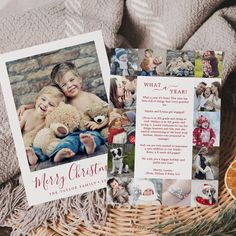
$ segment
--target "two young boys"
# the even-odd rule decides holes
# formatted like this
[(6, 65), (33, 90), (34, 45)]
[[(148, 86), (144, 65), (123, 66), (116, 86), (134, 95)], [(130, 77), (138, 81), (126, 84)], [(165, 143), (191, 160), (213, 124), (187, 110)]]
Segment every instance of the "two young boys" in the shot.
[[(59, 88), (67, 99), (67, 102), (77, 108), (78, 111), (85, 113), (88, 105), (92, 104), (96, 102), (105, 102), (93, 94), (88, 92), (82, 91), (82, 80), (74, 64), (70, 62), (67, 62), (56, 65), (51, 72), (51, 77), (53, 84)], [(80, 152), (84, 153), (91, 154), (98, 150), (101, 145), (105, 143), (105, 139), (97, 130), (108, 124), (108, 120), (105, 120), (104, 122), (98, 125), (97, 122), (89, 121), (85, 124), (88, 130), (84, 131), (77, 130), (74, 134), (73, 132), (63, 139), (61, 141), (56, 147), (49, 158), (56, 162), (60, 161), (66, 158), (69, 158)], [(35, 159), (41, 159), (41, 154), (36, 155), (31, 148), (31, 151), (27, 153), (29, 162), (32, 166), (30, 159), (34, 159), (33, 164), (36, 164)], [(22, 126), (22, 131), (23, 135), (27, 133), (27, 128)], [(31, 112), (36, 112), (37, 108), (37, 98), (35, 105)], [(35, 124), (39, 118), (40, 121), (40, 116), (36, 116), (34, 122), (32, 118), (32, 120)], [(25, 120), (27, 116), (24, 113), (21, 119)], [(43, 119), (36, 125), (43, 124)], [(56, 103), (55, 106), (56, 106), (60, 103)], [(45, 120), (46, 114), (44, 118)]]

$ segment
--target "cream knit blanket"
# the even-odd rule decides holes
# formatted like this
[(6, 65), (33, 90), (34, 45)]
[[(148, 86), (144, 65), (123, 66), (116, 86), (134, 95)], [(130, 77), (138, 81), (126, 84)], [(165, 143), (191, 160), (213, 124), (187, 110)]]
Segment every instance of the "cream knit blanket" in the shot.
[[(147, 48), (156, 47), (199, 50), (210, 49), (224, 52), (223, 76), (226, 80), (229, 74), (236, 69), (236, 8), (234, 1), (218, 0), (180, 0), (176, 1), (170, 0), (105, 0), (101, 1), (93, 0), (52, 0), (37, 8), (17, 14), (0, 14), (0, 53), (43, 43), (94, 30), (102, 30), (107, 48), (116, 47), (126, 47)], [(13, 230), (12, 235), (25, 234), (42, 223), (46, 224), (48, 218), (54, 222), (59, 219), (63, 219), (64, 214), (70, 211), (80, 216), (80, 219), (92, 224), (104, 221), (106, 216), (105, 203), (105, 190), (97, 191), (28, 208), (26, 203), (24, 189), (16, 176), (20, 173), (1, 92), (0, 95), (0, 149), (1, 153), (0, 168), (0, 182), (1, 186), (0, 195), (0, 221), (1, 225), (7, 224), (5, 220), (10, 218), (14, 224), (19, 226)]]

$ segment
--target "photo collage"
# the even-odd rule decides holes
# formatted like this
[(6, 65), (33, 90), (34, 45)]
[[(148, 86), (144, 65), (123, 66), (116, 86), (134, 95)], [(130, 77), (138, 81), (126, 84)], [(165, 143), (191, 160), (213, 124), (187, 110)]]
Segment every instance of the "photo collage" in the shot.
[[(108, 171), (107, 194), (108, 204), (114, 205), (124, 204), (135, 205), (144, 204), (190, 206), (212, 206), (217, 205), (219, 166), (220, 126), (221, 96), (221, 85), (223, 53), (220, 51), (190, 51), (154, 49), (134, 49), (116, 48), (111, 51), (109, 60), (110, 66), (110, 106), (108, 136)], [(191, 117), (193, 117), (191, 129), (192, 135), (192, 144), (190, 148), (192, 153), (191, 162), (191, 175), (189, 179), (169, 178), (167, 176), (161, 177), (154, 177), (136, 178), (137, 157), (139, 154), (135, 148), (135, 144), (138, 138), (144, 138), (137, 135), (137, 126), (136, 119), (137, 109), (142, 110), (142, 104), (137, 102), (137, 94), (141, 93), (137, 88), (137, 84), (141, 77), (148, 82), (150, 78), (155, 78), (158, 83), (158, 77), (164, 78), (185, 80), (188, 79), (192, 81), (192, 88), (193, 93), (191, 98), (193, 106)], [(184, 156), (185, 159), (189, 159), (189, 156)], [(144, 144), (146, 140), (142, 140)]]

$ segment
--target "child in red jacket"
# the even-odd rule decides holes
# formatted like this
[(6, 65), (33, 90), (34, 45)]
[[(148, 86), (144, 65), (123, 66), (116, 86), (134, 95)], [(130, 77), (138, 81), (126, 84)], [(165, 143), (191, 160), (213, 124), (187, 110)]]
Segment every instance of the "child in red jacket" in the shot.
[(193, 134), (193, 143), (197, 148), (201, 148), (203, 146), (208, 147), (206, 148), (211, 149), (212, 148), (215, 141), (216, 136), (214, 131), (211, 127), (210, 129), (210, 123), (207, 117), (205, 117), (202, 115), (200, 115), (197, 120), (198, 126), (198, 127), (194, 129)]

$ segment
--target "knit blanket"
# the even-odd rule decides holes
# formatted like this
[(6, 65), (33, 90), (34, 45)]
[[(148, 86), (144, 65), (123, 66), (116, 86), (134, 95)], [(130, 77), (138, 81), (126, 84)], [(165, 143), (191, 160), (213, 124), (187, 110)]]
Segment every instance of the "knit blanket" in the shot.
[[(117, 39), (116, 34), (121, 24), (123, 8), (123, 3), (118, 0), (112, 1), (74, 1), (50, 0), (45, 4), (41, 4), (36, 8), (31, 8), (30, 10), (9, 12), (0, 14), (0, 52), (3, 53), (14, 50), (28, 47), (68, 37), (82, 33), (92, 31), (102, 29), (104, 37), (108, 46), (112, 47)], [(76, 216), (77, 221), (70, 224), (72, 230), (74, 228), (83, 221), (87, 226), (105, 224), (106, 216), (106, 191), (103, 189), (82, 194), (71, 197), (29, 207), (20, 175), (20, 170), (14, 146), (12, 134), (10, 129), (3, 97), (1, 87), (0, 92), (0, 149), (1, 153), (0, 168), (0, 225), (13, 227), (12, 235), (24, 235), (43, 224), (46, 226), (48, 221), (55, 223), (59, 220), (65, 220), (65, 215), (69, 213)], [(104, 18), (103, 14), (97, 14), (97, 9), (106, 9), (108, 14)], [(112, 14), (113, 20), (108, 19)]]
[[(182, 0), (178, 1), (168, 0), (105, 0), (101, 1), (93, 0), (50, 0), (33, 9), (6, 14), (0, 11), (0, 53), (6, 52), (39, 44), (95, 30), (101, 30), (109, 53), (109, 48), (118, 47), (153, 48), (158, 47), (169, 49), (215, 50), (224, 52), (223, 73), (223, 80), (227, 79), (228, 75), (236, 69), (236, 8), (234, 1), (218, 0)], [(104, 223), (106, 218), (105, 199), (105, 189), (30, 207), (27, 203), (23, 185), (20, 179), (20, 170), (15, 152), (13, 138), (10, 130), (2, 95), (0, 91), (0, 150), (1, 154), (0, 165), (0, 210), (0, 225), (8, 225), (13, 226), (12, 235), (26, 234), (41, 224), (47, 225), (48, 220), (55, 223), (59, 220), (63, 220), (65, 215), (69, 212), (77, 215), (78, 220), (72, 227), (84, 220), (86, 224), (92, 224)]]

